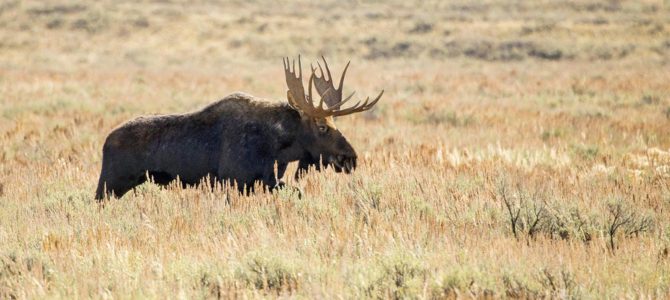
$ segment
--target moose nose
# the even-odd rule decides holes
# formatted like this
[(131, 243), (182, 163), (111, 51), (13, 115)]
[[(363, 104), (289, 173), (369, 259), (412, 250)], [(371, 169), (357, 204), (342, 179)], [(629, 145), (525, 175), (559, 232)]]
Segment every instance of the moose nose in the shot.
[(345, 173), (350, 173), (355, 169), (356, 165), (356, 161), (357, 159), (355, 155), (353, 156), (338, 155), (337, 158), (337, 165), (339, 165), (340, 169), (344, 169)]

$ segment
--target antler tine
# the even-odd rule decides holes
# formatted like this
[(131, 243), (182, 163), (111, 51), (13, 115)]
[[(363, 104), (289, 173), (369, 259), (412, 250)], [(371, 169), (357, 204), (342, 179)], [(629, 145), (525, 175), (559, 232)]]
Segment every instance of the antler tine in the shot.
[[(321, 57), (324, 62), (324, 65), (326, 69), (328, 75), (328, 79), (325, 81), (332, 83), (332, 76), (328, 66), (327, 61), (326, 61), (324, 56)], [(323, 70), (321, 70), (322, 73), (325, 80), (325, 73), (324, 75)], [(321, 67), (319, 63), (317, 59), (317, 64), (319, 64), (320, 69)]]
[[(320, 72), (321, 75), (319, 77), (317, 74), (318, 77), (326, 79), (325, 78), (325, 74), (322, 68), (321, 67), (320, 63), (317, 61), (318, 68)], [(312, 69), (313, 72), (316, 73), (316, 68), (311, 65), (310, 65)]]
[(343, 81), (345, 77), (347, 71), (350, 64), (350, 62), (349, 60), (345, 67), (341, 76), (341, 78), (338, 87), (338, 91), (340, 91), (340, 96), (343, 86)]
[[(371, 102), (365, 106), (364, 110), (367, 110), (373, 107), (381, 98), (384, 92), (384, 90), (382, 90), (378, 96)], [(367, 103), (367, 100), (366, 101)]]
[(309, 104), (313, 107), (313, 87), (313, 83), (314, 75), (312, 72), (312, 74), (310, 77), (308, 87), (308, 98), (310, 99), (306, 99)]
[(355, 91), (351, 93), (346, 99), (342, 101), (343, 103), (347, 101), (349, 101), (349, 100), (355, 93)]
[(299, 76), (298, 76), (301, 80), (302, 83), (302, 72), (301, 61), (301, 57), (299, 53), (298, 58), (299, 72)]
[(332, 116), (342, 116), (354, 113), (359, 112), (365, 111), (371, 109), (381, 98), (384, 92), (385, 91), (383, 89), (378, 96), (371, 102), (369, 102), (369, 98), (368, 96), (361, 106), (360, 101), (355, 105), (346, 109), (340, 110), (333, 112)]
[[(309, 88), (310, 100), (312, 107), (314, 103), (311, 97), (312, 97), (312, 93), (313, 81), (316, 75), (315, 74), (313, 70), (311, 77), (310, 75)], [(322, 97), (321, 95), (318, 107), (319, 110), (325, 111), (323, 107), (324, 99), (323, 95)]]
[[(325, 93), (321, 94), (317, 87), (317, 93), (318, 91), (321, 97), (319, 103), (319, 109), (324, 110), (323, 105), (325, 98), (327, 98), (327, 94), (331, 91), (330, 87)], [(312, 73), (310, 80), (310, 92), (312, 88), (312, 78), (320, 79), (319, 78), (317, 74), (316, 76), (316, 69), (311, 63), (310, 66)], [(322, 68), (318, 61), (317, 60), (317, 64), (321, 73), (321, 77), (320, 78), (325, 80), (326, 82), (328, 81), (324, 79), (325, 77), (325, 73), (324, 73)], [(325, 111), (330, 111), (330, 109), (326, 109)], [(330, 76), (330, 72), (328, 71), (329, 76)]]
[[(355, 93), (356, 92), (352, 92), (347, 98), (342, 101), (341, 101), (333, 106), (328, 108), (327, 110), (330, 111), (335, 111), (339, 109), (343, 105), (350, 101)], [(362, 101), (360, 101), (355, 105), (351, 107), (353, 107), (357, 106)]]

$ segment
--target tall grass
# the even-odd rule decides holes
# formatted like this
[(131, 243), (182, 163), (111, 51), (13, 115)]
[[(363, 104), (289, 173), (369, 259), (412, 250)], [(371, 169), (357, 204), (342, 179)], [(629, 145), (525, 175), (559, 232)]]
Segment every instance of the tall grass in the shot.
[[(389, 3), (237, 3), (80, 3), (6, 2), (0, 9), (0, 298), (255, 298), (259, 297), (348, 298), (554, 297), (575, 298), (667, 297), (670, 292), (670, 141), (667, 7), (652, 3), (511, 3), (493, 0), (484, 4), (458, 3)], [(92, 199), (100, 169), (102, 144), (107, 133), (121, 122), (142, 114), (188, 112), (237, 90), (282, 102), (285, 89), (278, 57), (301, 53), (308, 59), (327, 54), (336, 69), (353, 60), (345, 88), (364, 96), (384, 87), (385, 96), (373, 112), (337, 119), (338, 127), (356, 147), (362, 162), (354, 174), (310, 173), (298, 183), (292, 179), (295, 163), (288, 170), (288, 184), (302, 189), (302, 198), (292, 189), (244, 197), (221, 187), (215, 189), (170, 187), (163, 189), (147, 182), (121, 199), (99, 205)]]

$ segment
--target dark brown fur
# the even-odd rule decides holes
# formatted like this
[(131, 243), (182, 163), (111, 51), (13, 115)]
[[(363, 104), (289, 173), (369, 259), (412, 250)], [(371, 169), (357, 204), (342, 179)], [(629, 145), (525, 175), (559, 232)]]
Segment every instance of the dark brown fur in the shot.
[[(304, 115), (286, 103), (265, 101), (243, 93), (234, 93), (195, 112), (183, 114), (140, 117), (121, 125), (109, 134), (103, 147), (102, 168), (95, 199), (103, 199), (107, 196), (120, 197), (133, 188), (147, 180), (147, 173), (157, 184), (165, 185), (177, 178), (185, 185), (197, 184), (208, 177), (214, 182), (236, 183), (240, 191), (249, 191), (256, 181), (271, 189), (280, 186), (287, 164), (292, 161), (300, 161), (297, 175), (311, 167), (321, 168), (320, 158), (335, 165), (338, 172), (342, 166), (348, 173), (355, 165), (356, 153), (339, 131), (332, 126), (324, 131), (323, 127), (327, 122), (322, 119), (314, 119)], [(275, 179), (275, 162), (279, 168)]]

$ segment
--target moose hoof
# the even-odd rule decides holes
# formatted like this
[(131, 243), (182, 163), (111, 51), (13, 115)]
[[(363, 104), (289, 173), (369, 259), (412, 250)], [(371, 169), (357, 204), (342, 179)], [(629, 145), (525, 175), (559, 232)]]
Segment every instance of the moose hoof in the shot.
[(298, 187), (293, 187), (293, 189), (294, 193), (298, 193), (297, 194), (298, 199), (302, 199), (302, 195), (303, 195), (302, 189)]

